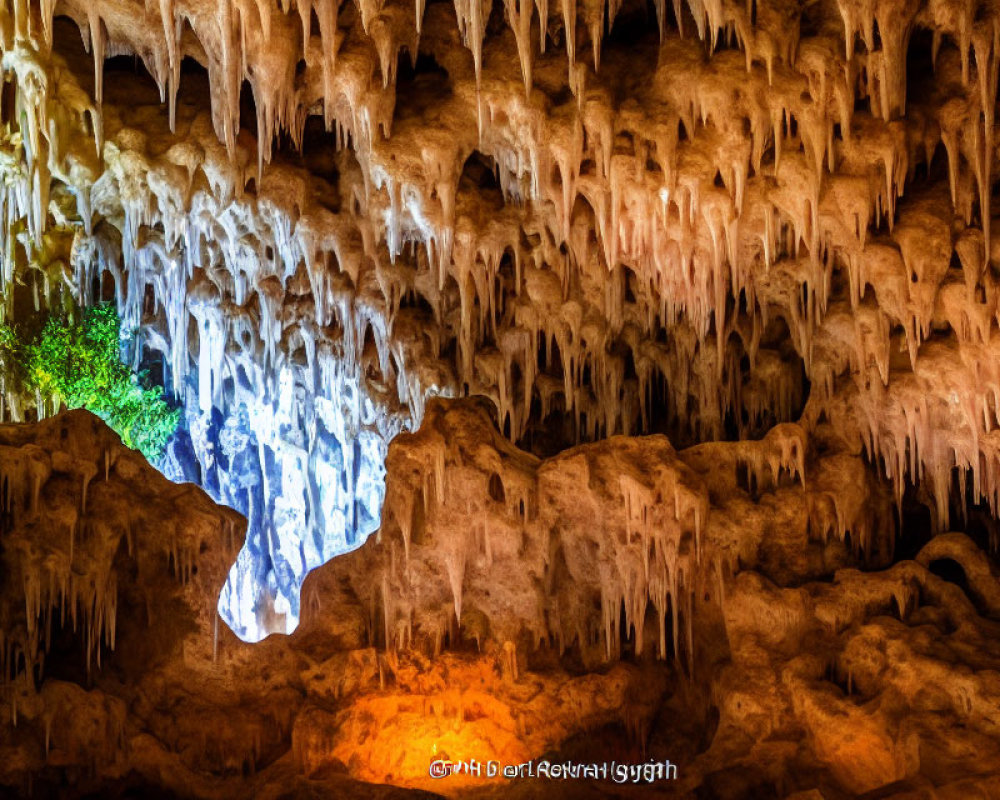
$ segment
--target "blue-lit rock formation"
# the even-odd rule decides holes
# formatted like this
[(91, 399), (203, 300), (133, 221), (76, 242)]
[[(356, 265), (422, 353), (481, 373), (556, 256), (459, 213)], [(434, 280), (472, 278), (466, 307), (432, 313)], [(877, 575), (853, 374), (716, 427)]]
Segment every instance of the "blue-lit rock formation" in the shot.
[[(213, 498), (243, 513), (248, 519), (247, 539), (218, 603), (221, 616), (238, 635), (254, 642), (273, 632), (291, 633), (299, 619), (299, 586), (309, 570), (357, 546), (378, 527), (384, 491), (384, 462), (387, 443), (409, 417), (372, 404), (351, 348), (346, 355), (317, 347), (301, 333), (312, 323), (309, 319), (275, 320), (263, 324), (275, 337), (271, 344), (259, 338), (250, 313), (226, 307), (204, 273), (200, 291), (215, 299), (196, 307), (188, 297), (188, 306), (197, 323), (197, 356), (181, 378), (172, 373), (173, 388), (185, 399), (184, 426), (168, 449), (161, 468), (174, 480), (192, 480), (203, 486)], [(162, 348), (164, 364), (177, 363), (169, 345), (147, 318), (140, 328), (139, 347)], [(125, 319), (143, 320), (143, 315), (125, 303)], [(294, 249), (286, 256), (295, 264), (302, 255)], [(272, 274), (262, 281), (279, 284)], [(234, 329), (244, 336), (232, 341)]]
[(309, 570), (361, 544), (378, 526), (384, 490), (384, 441), (377, 432), (361, 431), (352, 438), (337, 439), (317, 410), (330, 402), (314, 397), (306, 420), (298, 422), (280, 414), (265, 398), (230, 410), (225, 418), (216, 407), (206, 414), (188, 413), (187, 420), (198, 465), (198, 479), (215, 499), (240, 511), (248, 518), (247, 540), (220, 598), (219, 609), (224, 620), (243, 638), (252, 642), (271, 632), (291, 632), (299, 620), (299, 586)]

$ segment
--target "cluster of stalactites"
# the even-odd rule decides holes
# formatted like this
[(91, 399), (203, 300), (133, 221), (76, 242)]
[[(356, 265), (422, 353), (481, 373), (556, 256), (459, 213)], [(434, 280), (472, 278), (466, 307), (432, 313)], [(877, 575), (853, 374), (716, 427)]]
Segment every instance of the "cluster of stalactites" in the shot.
[[(875, 142), (876, 162), (886, 175), (867, 203), (846, 209), (845, 229), (854, 235), (841, 239), (820, 224), (820, 208), (842, 176), (823, 176), (836, 162), (833, 128), (839, 126), (843, 140), (839, 168), (864, 162), (871, 145), (860, 147), (848, 138), (856, 88), (839, 56), (811, 44), (781, 55), (781, 59), (807, 70), (807, 92), (791, 93), (785, 81), (774, 79), (769, 56), (767, 77), (752, 71), (743, 77), (748, 89), (738, 92), (737, 115), (751, 126), (744, 147), (731, 148), (733, 137), (709, 135), (714, 131), (730, 134), (730, 106), (723, 115), (714, 95), (716, 85), (730, 86), (729, 63), (722, 55), (694, 67), (694, 80), (655, 86), (655, 98), (669, 110), (666, 123), (651, 124), (647, 115), (630, 110), (615, 111), (597, 95), (574, 114), (549, 120), (526, 108), (517, 114), (517, 98), (494, 82), (476, 103), (490, 111), (480, 123), (479, 146), (496, 163), (502, 184), (515, 193), (528, 175), (529, 196), (541, 204), (551, 202), (557, 219), (551, 234), (542, 227), (543, 236), (552, 240), (551, 251), (531, 254), (540, 268), (567, 275), (557, 248), (568, 244), (571, 261), (589, 270), (595, 258), (613, 266), (623, 261), (634, 266), (643, 286), (650, 277), (659, 299), (658, 317), (646, 314), (645, 330), (668, 324), (683, 312), (703, 339), (714, 324), (716, 382), (723, 373), (728, 333), (736, 329), (736, 320), (726, 320), (723, 312), (728, 292), (746, 292), (750, 314), (755, 317), (757, 282), (752, 278), (743, 239), (758, 237), (767, 263), (804, 246), (813, 265), (824, 259), (828, 274), (835, 259), (822, 253), (863, 248), (869, 219), (892, 218), (909, 158), (904, 145), (887, 130), (875, 129), (864, 138)], [(462, 157), (473, 143), (461, 136), (442, 146), (415, 177), (394, 175), (389, 159), (404, 152), (406, 142), (359, 140), (359, 110), (359, 90), (374, 74), (375, 63), (359, 58), (323, 65), (324, 86), (336, 69), (336, 90), (322, 94), (328, 110), (343, 90), (351, 119), (337, 122), (354, 132), (353, 140), (368, 197), (377, 189), (389, 196), (384, 225), (376, 225), (374, 234), (384, 236), (391, 260), (412, 235), (425, 242), (427, 263), (439, 263), (439, 290), (447, 273), (454, 275), (462, 300), (457, 384), (470, 387), (478, 381), (495, 399), (507, 429), (515, 439), (524, 429), (534, 391), (545, 406), (553, 394), (549, 386), (534, 387), (533, 377), (542, 373), (530, 345), (539, 341), (540, 327), (531, 318), (495, 341), (500, 356), (478, 355), (488, 321), (496, 333), (496, 312), (491, 276), (509, 242), (491, 235), (472, 242), (456, 237), (455, 189)], [(225, 4), (220, 10), (220, 31), (204, 31), (206, 52), (221, 59), (222, 89), (213, 90), (213, 121), (231, 161), (242, 162), (236, 154), (234, 110), (241, 68), (256, 90), (276, 93), (276, 98), (259, 97), (259, 145), (268, 149), (283, 120), (304, 120), (301, 110), (289, 110), (306, 90), (289, 84), (288, 67), (298, 42), (286, 28), (293, 23), (266, 5)], [(544, 333), (564, 351), (562, 404), (566, 413), (575, 412), (577, 433), (590, 436), (633, 431), (637, 417), (646, 422), (645, 403), (652, 365), (661, 359), (632, 349), (640, 386), (623, 387), (618, 357), (606, 351), (610, 335), (598, 329), (593, 343), (581, 338), (576, 317), (585, 324), (587, 309), (566, 308), (565, 291), (558, 325)], [(164, 222), (166, 249), (156, 261), (161, 272), (175, 275), (173, 290), (158, 288), (158, 299), (186, 290), (200, 247), (200, 237), (184, 233), (185, 198), (163, 195), (175, 182), (166, 180), (135, 196), (137, 214), (126, 209), (125, 262), (130, 271), (141, 257), (137, 239), (141, 226)], [(748, 65), (757, 58), (755, 39), (741, 9), (691, 5), (700, 36), (715, 40), (718, 31), (732, 29), (748, 54)], [(363, 32), (375, 42), (384, 79), (402, 41), (403, 22), (385, 8), (360, 8)], [(184, 4), (162, 3), (160, 10), (165, 45), (151, 70), (158, 81), (166, 80), (174, 97), (181, 54), (176, 33)], [(171, 317), (166, 323), (174, 386), (179, 389), (186, 372), (186, 330), (179, 302), (163, 302)], [(330, 262), (310, 257), (315, 249), (308, 245), (303, 251), (317, 305), (317, 322), (322, 326), (330, 308), (327, 269), (312, 266)], [(278, 295), (260, 291), (260, 330), (271, 361), (279, 333), (272, 319)], [(614, 281), (609, 282), (607, 308), (598, 309), (616, 338), (628, 320)], [(481, 5), (473, 4), (458, 13), (465, 38), (475, 52), (482, 37)], [(724, 385), (696, 389), (704, 405), (712, 394), (719, 394), (717, 420), (729, 409), (739, 376), (728, 375)], [(758, 198), (762, 156), (769, 140), (774, 143), (774, 173), (782, 181), (763, 198)], [(532, 52), (522, 33), (531, 27), (532, 7), (513, 4), (506, 10), (518, 36), (518, 53)], [(672, 38), (664, 47), (657, 76), (690, 59), (690, 45)], [(740, 224), (748, 193), (765, 208), (761, 234)], [(103, 21), (98, 3), (87, 18), (97, 65), (104, 48), (98, 46), (111, 17)], [(396, 365), (399, 398), (419, 408), (423, 401), (418, 385)], [(208, 368), (201, 388), (203, 404), (217, 397), (220, 380)], [(269, 56), (256, 39), (257, 27), (287, 43)], [(212, 189), (226, 199), (242, 190), (245, 172), (227, 185), (213, 183)], [(386, 368), (390, 346), (377, 336), (380, 369), (387, 383), (394, 378)], [(285, 272), (280, 278), (285, 283), (298, 258), (276, 241)], [(299, 5), (303, 42), (312, 36), (310, 4)], [(819, 290), (819, 310), (825, 310), (824, 280), (807, 280), (810, 294)], [(336, 11), (329, 3), (316, 6), (322, 40), (325, 20)], [(574, 218), (578, 197), (583, 197), (595, 219)], [(579, 379), (587, 368), (595, 378), (590, 392), (582, 392)], [(515, 362), (524, 379), (520, 399), (510, 373)], [(699, 430), (699, 436), (718, 436), (722, 426), (716, 421)], [(130, 309), (135, 309), (143, 284), (129, 285)], [(595, 63), (603, 27), (593, 28), (593, 19), (586, 26), (594, 35)], [(398, 304), (402, 293), (382, 292), (389, 310)], [(689, 416), (686, 396), (673, 403), (679, 416)], [(599, 249), (591, 253), (586, 230), (596, 229)], [(576, 9), (563, 8), (567, 28), (575, 27)], [(199, 320), (213, 332), (225, 327), (219, 319)], [(227, 265), (240, 259), (232, 247), (220, 256)], [(374, 258), (370, 235), (363, 235), (366, 258)], [(338, 47), (325, 41), (322, 50), (333, 60)], [(517, 242), (518, 224), (515, 218), (506, 239)], [(632, 152), (620, 152), (620, 137), (628, 136)], [(618, 404), (629, 410), (619, 421), (611, 411)], [(765, 13), (759, 27), (765, 31), (776, 22)], [(175, 209), (172, 213), (151, 214), (155, 194), (157, 209)], [(816, 303), (810, 302), (802, 318), (815, 316)], [(387, 36), (393, 57), (381, 58)], [(691, 354), (687, 347), (675, 359), (682, 364)], [(50, 41), (51, 21), (43, 15), (43, 26)], [(197, 163), (185, 163), (190, 183)], [(235, 303), (241, 305), (239, 286), (245, 284), (237, 278)], [(548, 19), (549, 9), (538, 6), (539, 18)], [(261, 179), (263, 156), (258, 155), (257, 178)], [(378, 199), (368, 215), (377, 221)], [(719, 174), (725, 190), (711, 185)], [(223, 334), (210, 336), (218, 349)], [(473, 324), (478, 299), (480, 325)], [(588, 174), (581, 166), (589, 162), (595, 166)], [(871, 98), (879, 93), (868, 86), (865, 90)], [(530, 257), (515, 253), (518, 264)], [(414, 23), (419, 28), (422, 15), (418, 10)], [(370, 65), (356, 74), (360, 61)], [(677, 142), (682, 129), (688, 142)], [(863, 200), (868, 192), (851, 193)], [(552, 316), (539, 315), (547, 325)]]
[[(52, 447), (52, 431), (58, 427), (78, 433), (92, 421), (84, 412), (44, 422), (36, 443), (0, 445), (0, 531), (5, 539), (6, 567), (12, 588), (21, 588), (23, 599), (18, 603), (16, 590), (6, 596), (8, 625), (0, 635), (0, 682), (26, 677), (40, 679), (55, 627), (68, 628), (81, 637), (87, 670), (101, 666), (102, 648), (114, 650), (119, 596), (115, 558), (121, 549), (143, 571), (162, 561), (183, 586), (190, 581), (203, 547), (202, 532), (195, 524), (182, 531), (176, 521), (157, 521), (157, 535), (140, 534), (150, 524), (142, 515), (106, 508), (92, 500), (96, 485), (119, 482), (118, 459), (132, 461), (123, 474), (133, 474), (140, 467), (134, 456), (112, 440), (109, 430), (89, 442), (104, 451), (102, 457), (93, 459)], [(232, 520), (226, 517), (216, 526), (221, 536), (228, 528), (232, 540)], [(101, 497), (113, 497), (117, 488), (103, 488)]]
[[(44, 31), (34, 30), (33, 6), (26, 0), (0, 6), (0, 48), (5, 82), (14, 81), (17, 90), (13, 96), (14, 108), (3, 110), (5, 117), (18, 120), (21, 147), (12, 152), (14, 169), (19, 171), (22, 160), (24, 173), (13, 196), (8, 198), (20, 212), (17, 217), (25, 219), (33, 243), (40, 243), (48, 225), (49, 205), (52, 181), (65, 183), (76, 197), (79, 216), (90, 225), (89, 185), (96, 177), (103, 141), (102, 122), (98, 106), (66, 73), (65, 65), (51, 55), (51, 3), (43, 3)], [(80, 132), (93, 143), (88, 147), (72, 141)], [(10, 234), (10, 226), (5, 224), (5, 234)], [(12, 257), (9, 249), (4, 258)]]
[[(486, 415), (461, 404), (448, 408), (432, 405), (419, 432), (397, 438), (389, 452), (386, 519), (377, 544), (368, 554), (379, 563), (368, 583), (358, 578), (359, 594), (372, 600), (372, 637), (391, 649), (429, 641), (439, 650), (445, 636), (473, 638), (481, 645), (489, 637), (511, 649), (526, 643), (588, 649), (598, 640), (605, 659), (620, 658), (622, 638), (633, 639), (637, 653), (643, 650), (647, 606), (655, 607), (659, 620), (657, 656), (668, 659), (670, 652), (694, 664), (694, 594), (711, 591), (721, 603), (723, 576), (730, 567), (720, 562), (706, 540), (710, 511), (708, 493), (662, 438), (634, 444), (622, 439), (586, 445), (542, 463), (501, 440)], [(773, 436), (761, 449), (770, 470), (804, 472), (804, 443), (800, 431)], [(582, 512), (593, 524), (570, 525)], [(569, 478), (576, 487), (570, 498), (564, 487)], [(552, 579), (561, 564), (569, 573)], [(626, 629), (618, 630), (623, 609)], [(373, 630), (377, 620), (385, 629)]]
[[(795, 424), (776, 425), (763, 440), (707, 443), (676, 452), (662, 436), (589, 443), (541, 462), (511, 446), (496, 433), (487, 414), (470, 403), (433, 403), (419, 432), (400, 436), (390, 448), (385, 519), (377, 541), (367, 547), (365, 569), (350, 581), (361, 600), (370, 603), (369, 635), (387, 648), (440, 647), (462, 639), (502, 645), (503, 660), (516, 664), (518, 648), (544, 645), (559, 649), (578, 648), (585, 661), (618, 659), (626, 643), (638, 655), (649, 645), (663, 659), (673, 657), (692, 671), (698, 663), (698, 614), (704, 600), (725, 607), (727, 585), (738, 565), (760, 565), (764, 544), (776, 537), (800, 537), (802, 544), (850, 540), (855, 556), (875, 560), (892, 542), (891, 506), (858, 456), (842, 451), (810, 452), (806, 430)], [(788, 531), (775, 532), (772, 514), (756, 514), (753, 506), (772, 507), (777, 502), (786, 510)]]
[[(5, 632), (2, 679), (19, 674), (40, 675), (52, 636), (52, 626), (57, 613), (59, 626), (71, 625), (74, 632), (80, 628), (88, 671), (95, 658), (99, 667), (102, 644), (114, 648), (117, 595), (116, 580), (111, 566), (119, 538), (114, 536), (114, 546), (108, 547), (109, 529), (101, 519), (88, 512), (87, 502), (91, 484), (98, 474), (98, 464), (74, 459), (64, 452), (51, 453), (33, 443), (21, 446), (0, 446), (0, 481), (4, 488), (2, 499), (3, 533), (14, 561), (7, 564), (12, 576), (19, 576), (23, 587), (23, 625), (10, 626)], [(52, 475), (69, 476), (78, 488), (78, 497), (60, 498), (56, 503), (45, 488)], [(106, 451), (104, 461), (110, 469), (111, 451)]]
[[(181, 153), (156, 160), (144, 155), (145, 138), (114, 136), (112, 170), (104, 180), (113, 180), (125, 219), (121, 268), (107, 239), (78, 232), (72, 253), (83, 285), (89, 285), (95, 271), (111, 272), (126, 327), (137, 327), (151, 317), (158, 322), (145, 327), (147, 345), (165, 354), (174, 391), (180, 393), (189, 369), (188, 316), (198, 321), (197, 364), (200, 409), (238, 407), (239, 397), (222, 393), (227, 376), (246, 374), (271, 394), (288, 354), (283, 346), (302, 347), (307, 362), (296, 381), (308, 392), (337, 397), (329, 380), (356, 381), (367, 358), (382, 384), (392, 386), (417, 423), (428, 391), (457, 392), (462, 387), (493, 397), (504, 429), (515, 441), (524, 434), (535, 402), (543, 419), (554, 409), (573, 415), (577, 439), (649, 429), (649, 401), (657, 382), (666, 385), (671, 413), (700, 437), (721, 437), (726, 413), (759, 418), (766, 407), (780, 408), (787, 419), (802, 392), (795, 368), (759, 348), (759, 327), (735, 329), (754, 363), (763, 352), (771, 380), (761, 382), (743, 401), (739, 351), (719, 353), (629, 271), (619, 268), (596, 286), (605, 297), (597, 308), (569, 287), (594, 278), (583, 266), (594, 258), (583, 249), (576, 258), (562, 258), (549, 231), (538, 228), (547, 244), (541, 253), (525, 250), (516, 238), (505, 242), (492, 228), (456, 249), (457, 315), (419, 250), (415, 270), (409, 261), (392, 264), (368, 236), (353, 238), (351, 225), (366, 226), (364, 206), (353, 219), (312, 212), (287, 225), (296, 208), (309, 207), (309, 187), (296, 173), (274, 168), (255, 198), (236, 198), (231, 183), (193, 196), (187, 213), (170, 176)], [(427, 337), (427, 323), (406, 306), (414, 295), (426, 301), (443, 330)], [(185, 165), (190, 175), (199, 167), (214, 175), (226, 174), (220, 150)], [(449, 339), (458, 339), (456, 364), (435, 366)], [(656, 329), (671, 324), (667, 344), (653, 342)], [(364, 353), (367, 331), (374, 335), (375, 354)], [(156, 307), (144, 310), (147, 287), (152, 289)], [(626, 357), (633, 363), (636, 377), (626, 379)], [(346, 434), (360, 427), (358, 410)], [(626, 303), (625, 291), (634, 291), (637, 299)], [(374, 297), (353, 287), (375, 288)]]

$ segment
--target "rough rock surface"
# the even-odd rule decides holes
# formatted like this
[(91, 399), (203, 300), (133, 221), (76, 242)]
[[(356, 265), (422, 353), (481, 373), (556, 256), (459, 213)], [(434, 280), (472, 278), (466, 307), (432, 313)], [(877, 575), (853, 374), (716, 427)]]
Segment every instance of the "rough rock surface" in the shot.
[(480, 401), (431, 402), (419, 432), (399, 436), (389, 448), (387, 520), (363, 546), (310, 573), (303, 588), (303, 620), (294, 634), (247, 645), (219, 623), (213, 600), (239, 541), (240, 519), (196, 489), (167, 482), (84, 411), (2, 428), (4, 504), (4, 721), (0, 728), (0, 784), (45, 796), (127, 796), (133, 792), (202, 797), (394, 796), (390, 789), (537, 797), (539, 783), (458, 776), (434, 781), (427, 768), (438, 757), (519, 764), (537, 758), (638, 762), (669, 758), (679, 769), (676, 782), (620, 786), (595, 779), (547, 786), (559, 796), (848, 797), (883, 788), (882, 797), (922, 797), (932, 789), (991, 797), (1000, 783), (995, 709), (1000, 701), (997, 579), (989, 558), (965, 533), (933, 537), (912, 560), (892, 558), (892, 499), (856, 455), (808, 444), (795, 424), (775, 429), (764, 440), (672, 448), (664, 437), (615, 437), (540, 460), (508, 444)]
[(531, 795), (539, 785), (429, 779), (430, 758), (670, 758), (680, 767), (677, 783), (627, 788), (596, 782), (561, 784), (553, 791), (709, 797), (994, 796), (1000, 793), (997, 746), (1000, 347), (997, 225), (993, 225), (1000, 9), (990, 0), (535, 2), (266, 0), (4, 0), (0, 5), (0, 310), (15, 322), (27, 309), (113, 300), (136, 335), (130, 357), (157, 370), (185, 408), (185, 423), (161, 469), (208, 492), (166, 482), (86, 414), (45, 417), (46, 405), (3, 383), (0, 436), (0, 677), (10, 722), (0, 729), (0, 782), (12, 792), (112, 796), (156, 791), (198, 797), (374, 794), (425, 789)]

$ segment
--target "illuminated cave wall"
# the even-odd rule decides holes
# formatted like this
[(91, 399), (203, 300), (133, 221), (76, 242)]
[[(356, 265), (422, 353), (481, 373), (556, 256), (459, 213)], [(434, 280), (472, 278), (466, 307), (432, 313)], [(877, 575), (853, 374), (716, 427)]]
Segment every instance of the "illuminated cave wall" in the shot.
[[(901, 497), (908, 479), (919, 484), (939, 526), (946, 526), (955, 467), (962, 490), (995, 504), (998, 491), (996, 281), (990, 257), (998, 16), (973, 4), (744, 3), (386, 3), (75, 0), (9, 0), (2, 5), (4, 298), (9, 315), (17, 292), (37, 292), (45, 302), (64, 286), (86, 304), (100, 291), (115, 296), (127, 324), (141, 330), (137, 362), (161, 353), (169, 386), (184, 402), (188, 435), (173, 446), (165, 467), (171, 478), (192, 478), (250, 518), (249, 537), (219, 604), (224, 617), (246, 639), (293, 627), (304, 572), (363, 540), (379, 523), (386, 445), (399, 430), (419, 424), (428, 395), (486, 395), (506, 436), (541, 455), (615, 433), (666, 432), (674, 443), (759, 436), (776, 423), (800, 418), (807, 429), (825, 419), (883, 470)], [(12, 414), (31, 399), (7, 398)]]
[[(161, 468), (171, 479), (197, 481), (216, 499), (242, 512), (249, 519), (246, 543), (220, 599), (220, 614), (241, 637), (254, 641), (273, 631), (290, 632), (298, 622), (299, 586), (307, 571), (358, 545), (377, 527), (384, 490), (384, 460), (387, 443), (408, 419), (369, 394), (362, 376), (364, 347), (372, 342), (365, 313), (356, 311), (348, 294), (323, 314), (324, 330), (318, 327), (303, 264), (302, 242), (282, 231), (289, 208), (270, 209), (247, 196), (217, 201), (209, 187), (202, 187), (197, 202), (204, 210), (175, 223), (185, 230), (156, 236), (132, 253), (124, 246), (123, 263), (128, 291), (119, 295), (125, 326), (139, 328), (141, 347), (161, 354), (173, 391), (183, 400), (186, 427), (169, 448)], [(158, 181), (152, 168), (132, 177), (140, 186)], [(133, 210), (106, 208), (107, 217), (120, 213), (128, 230)], [(114, 201), (122, 187), (112, 183), (106, 196)], [(98, 249), (97, 268), (110, 265)], [(227, 228), (233, 247), (222, 247)], [(163, 244), (176, 235), (174, 251)]]

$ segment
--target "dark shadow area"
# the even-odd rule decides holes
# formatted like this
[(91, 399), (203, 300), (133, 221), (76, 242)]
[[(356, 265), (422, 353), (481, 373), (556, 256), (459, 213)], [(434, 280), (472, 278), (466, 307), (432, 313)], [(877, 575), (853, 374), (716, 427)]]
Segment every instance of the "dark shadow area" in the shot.
[(943, 558), (931, 562), (928, 566), (928, 570), (934, 575), (959, 587), (971, 599), (972, 595), (965, 571), (959, 563), (950, 558)]

